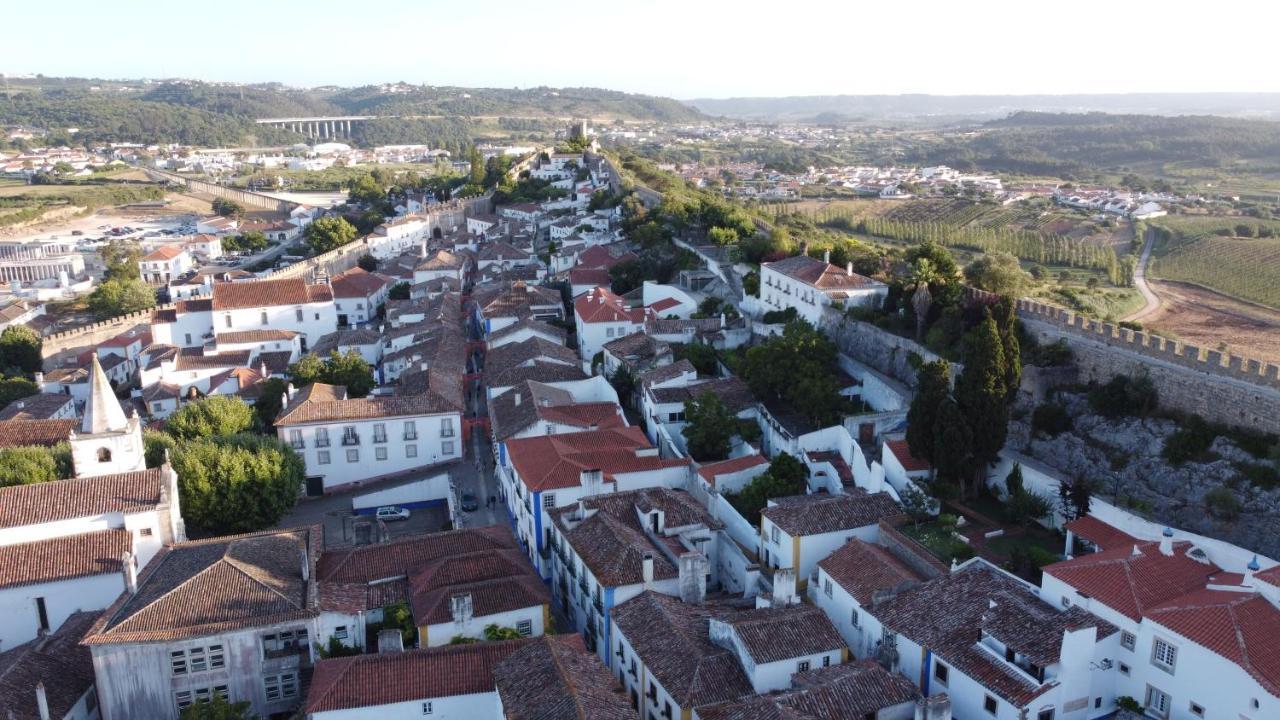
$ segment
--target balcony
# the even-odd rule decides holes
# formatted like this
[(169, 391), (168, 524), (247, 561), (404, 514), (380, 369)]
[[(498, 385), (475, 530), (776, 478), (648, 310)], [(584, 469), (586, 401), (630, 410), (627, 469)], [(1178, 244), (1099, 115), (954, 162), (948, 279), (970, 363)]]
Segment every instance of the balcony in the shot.
[(290, 440), (290, 447), (295, 450), (300, 450), (305, 449), (305, 442), (301, 440)]
[(595, 595), (592, 600), (592, 604), (594, 608), (597, 613), (603, 615), (603, 609), (602, 600), (599, 595)]
[(387, 442), (387, 437), (385, 434), (379, 435), (375, 434), (372, 441), (376, 444), (382, 444)]
[(356, 446), (360, 445), (360, 438), (358, 434), (348, 434), (343, 436), (341, 442), (343, 446)]
[(416, 432), (406, 432), (403, 436), (403, 441), (415, 441), (419, 438)]
[(326, 436), (318, 436), (315, 441), (315, 447), (320, 448), (326, 448), (330, 446), (330, 439)]

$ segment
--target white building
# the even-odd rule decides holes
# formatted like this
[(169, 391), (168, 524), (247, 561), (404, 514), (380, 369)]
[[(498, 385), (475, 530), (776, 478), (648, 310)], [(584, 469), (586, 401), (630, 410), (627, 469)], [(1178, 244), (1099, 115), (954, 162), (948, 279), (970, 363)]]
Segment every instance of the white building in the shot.
[(588, 291), (574, 300), (575, 320), (579, 353), (585, 369), (589, 369), (597, 353), (601, 353), (605, 344), (614, 339), (643, 331), (646, 314), (644, 308), (629, 308), (622, 298), (602, 286)]
[(308, 283), (300, 278), (288, 278), (214, 284), (211, 306), (212, 326), (208, 329), (216, 337), (220, 332), (256, 329), (290, 330), (299, 333), (304, 350), (323, 336), (336, 330), (338, 325), (333, 290), (328, 283)]
[(296, 392), (276, 420), (277, 436), (302, 456), (307, 468), (308, 494), (316, 495), (400, 474), (415, 469), (461, 459), (463, 455), (460, 411), (432, 392), (414, 395), (348, 398), (344, 387), (315, 383)]
[(340, 327), (357, 326), (372, 322), (378, 315), (379, 311), (387, 301), (390, 289), (394, 282), (392, 278), (378, 273), (371, 273), (359, 268), (354, 268), (334, 277), (331, 283), (337, 317), (337, 322)]
[(825, 261), (816, 260), (805, 255), (797, 255), (783, 260), (761, 264), (759, 299), (764, 310), (784, 310), (793, 306), (800, 317), (817, 326), (824, 310), (828, 306), (845, 307), (862, 306), (877, 307), (888, 294), (887, 284), (853, 273), (851, 262), (845, 269), (838, 268)]
[(193, 259), (186, 249), (178, 245), (164, 245), (143, 256), (138, 262), (142, 280), (153, 285), (166, 285), (185, 273), (193, 266)]
[(99, 716), (91, 657), (87, 649), (80, 645), (80, 640), (98, 617), (98, 613), (86, 611), (74, 614), (58, 629), (26, 643), (6, 646), (0, 654), (0, 708), (4, 708), (8, 717), (17, 720), (98, 720)]
[(858, 488), (852, 488), (845, 493), (833, 495), (823, 493), (775, 498), (768, 500), (768, 506), (761, 511), (761, 550), (763, 563), (769, 567), (793, 569), (802, 587), (814, 573), (819, 562), (854, 537), (871, 543), (879, 539), (879, 521), (900, 515), (903, 511), (887, 492), (868, 493)]

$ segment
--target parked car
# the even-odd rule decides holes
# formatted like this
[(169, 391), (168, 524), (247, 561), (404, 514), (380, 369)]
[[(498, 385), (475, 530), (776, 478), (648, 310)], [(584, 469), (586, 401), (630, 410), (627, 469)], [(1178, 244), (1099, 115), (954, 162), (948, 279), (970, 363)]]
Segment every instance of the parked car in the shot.
[(471, 512), (478, 510), (478, 500), (476, 496), (472, 494), (463, 494), (461, 498), (461, 506), (464, 511)]
[(80, 230), (73, 230), (71, 233), (72, 236), (83, 236), (84, 232)]
[(384, 506), (378, 508), (376, 512), (376, 518), (386, 522), (404, 520), (408, 520), (412, 514), (409, 509), (396, 506)]

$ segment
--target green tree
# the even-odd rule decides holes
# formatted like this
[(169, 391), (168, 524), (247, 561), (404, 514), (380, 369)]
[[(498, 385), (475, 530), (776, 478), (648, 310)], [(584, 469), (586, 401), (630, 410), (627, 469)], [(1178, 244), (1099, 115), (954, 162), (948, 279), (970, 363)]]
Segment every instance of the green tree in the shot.
[(486, 169), (484, 158), (478, 147), (472, 144), (469, 154), (469, 159), (470, 167), (468, 180), (469, 184), (482, 188), (484, 184)]
[(940, 404), (934, 430), (932, 464), (939, 479), (948, 483), (962, 484), (972, 456), (973, 433), (964, 414), (958, 404), (952, 399), (948, 398)]
[(143, 437), (145, 464), (149, 468), (154, 468), (162, 466), (166, 459), (166, 454), (171, 457), (177, 445), (173, 437), (167, 433), (153, 430), (144, 430)]
[(41, 370), (43, 365), (42, 354), (42, 338), (37, 332), (24, 325), (12, 325), (0, 333), (0, 372), (32, 374)]
[(837, 351), (830, 339), (803, 320), (793, 320), (786, 325), (781, 335), (772, 337), (748, 350), (742, 363), (740, 374), (758, 398), (766, 402), (777, 400), (822, 428), (834, 424), (849, 404), (839, 393), (840, 389), (835, 372), (837, 366)]
[(386, 190), (376, 181), (372, 175), (366, 174), (357, 179), (349, 188), (349, 201), (374, 206), (381, 205), (387, 198)]
[(966, 337), (964, 371), (957, 380), (955, 394), (967, 426), (972, 432), (972, 448), (975, 462), (974, 483), (980, 482), (987, 463), (995, 460), (1007, 437), (1008, 410), (1005, 380), (1007, 375), (1002, 344), (996, 324), (989, 310), (984, 310), (984, 318)]
[(617, 393), (621, 404), (625, 407), (632, 407), (635, 390), (635, 378), (629, 368), (624, 364), (619, 364), (616, 370), (607, 380)]
[(933, 297), (929, 284), (940, 282), (941, 276), (930, 260), (926, 258), (920, 258), (913, 264), (908, 279), (908, 287), (914, 288), (911, 298), (911, 303), (916, 319), (916, 339), (922, 338), (928, 314), (933, 304)]
[(731, 449), (732, 438), (737, 432), (738, 423), (717, 395), (705, 391), (699, 398), (684, 401), (686, 424), (682, 429), (690, 455), (699, 462), (717, 461), (726, 459)]
[(179, 720), (256, 720), (257, 716), (251, 712), (251, 705), (250, 701), (230, 702), (219, 694), (215, 694), (210, 701), (198, 701), (182, 709), (179, 714)]
[(337, 637), (331, 635), (325, 645), (315, 644), (318, 655), (323, 659), (354, 656), (363, 654), (361, 649), (358, 647), (346, 645)]
[(938, 417), (942, 403), (949, 397), (951, 389), (951, 372), (949, 363), (945, 360), (940, 360), (923, 365), (917, 373), (917, 388), (908, 411), (906, 439), (912, 456), (933, 462), (934, 454), (934, 442)]
[(964, 275), (969, 283), (981, 289), (1003, 295), (1019, 296), (1024, 293), (1031, 284), (1031, 276), (1022, 269), (1018, 258), (1007, 252), (998, 251), (988, 253), (970, 263), (964, 270)]
[(237, 396), (213, 396), (194, 402), (187, 403), (167, 419), (164, 429), (177, 440), (187, 440), (232, 435), (252, 429), (254, 425), (255, 415), (253, 409)]
[(0, 448), (0, 487), (46, 482), (59, 479), (58, 464), (49, 448), (37, 446), (17, 446), (15, 447)]
[(737, 231), (731, 228), (717, 227), (713, 227), (708, 232), (708, 239), (714, 244), (722, 246), (727, 246), (736, 244), (739, 240)]
[(88, 297), (88, 307), (100, 318), (110, 318), (152, 308), (156, 304), (154, 291), (140, 280), (127, 280), (109, 279), (100, 284)]
[(185, 441), (178, 445), (171, 463), (179, 479), (179, 491), (184, 517), (192, 524), (215, 535), (256, 531), (273, 526), (294, 506), (303, 484), (305, 469), (300, 456), (273, 438), (243, 434)]
[(245, 214), (245, 208), (240, 204), (234, 201), (222, 198), (215, 198), (211, 204), (212, 209), (215, 214), (231, 219), (242, 218)]
[(305, 240), (313, 254), (321, 254), (342, 246), (355, 240), (357, 236), (357, 229), (343, 217), (333, 216), (327, 216), (319, 219), (307, 225), (305, 232)]
[(366, 253), (357, 260), (357, 266), (361, 269), (367, 272), (375, 272), (378, 267), (378, 261), (373, 255)]
[(387, 297), (392, 300), (406, 300), (410, 299), (410, 292), (411, 288), (409, 284), (405, 282), (399, 282), (392, 286)]
[(718, 376), (718, 360), (716, 352), (710, 345), (698, 342), (686, 344), (676, 352), (676, 359), (687, 359), (700, 375)]
[(333, 385), (345, 386), (349, 397), (358, 398), (366, 396), (373, 388), (375, 384), (372, 368), (357, 351), (351, 350), (345, 353), (332, 352), (328, 358), (321, 360), (316, 355), (306, 355), (289, 367), (288, 372), (295, 385), (299, 387), (318, 382)]
[(1022, 362), (1016, 310), (1016, 300), (1010, 295), (1002, 295), (992, 311), (1000, 338), (1004, 357), (1005, 371), (1006, 401), (1012, 404), (1020, 387), (1022, 372)]
[(760, 512), (767, 506), (768, 499), (802, 494), (806, 492), (808, 470), (800, 461), (783, 451), (773, 459), (768, 470), (754, 478), (738, 494), (726, 493), (725, 498), (753, 525), (760, 526)]
[(484, 638), (488, 641), (496, 641), (521, 639), (523, 637), (515, 628), (501, 626), (495, 623), (492, 623), (485, 626), (484, 631)]
[(2, 408), (15, 400), (21, 399), (36, 394), (40, 391), (40, 387), (30, 379), (19, 377), (0, 377), (0, 408)]
[(141, 280), (141, 272), (138, 263), (143, 254), (141, 248), (137, 243), (119, 238), (112, 238), (106, 245), (99, 249), (99, 256), (105, 268), (104, 280)]
[(257, 418), (258, 426), (267, 432), (274, 432), (274, 422), (283, 408), (283, 397), (288, 388), (288, 382), (284, 379), (272, 377), (262, 382), (260, 395), (252, 408)]

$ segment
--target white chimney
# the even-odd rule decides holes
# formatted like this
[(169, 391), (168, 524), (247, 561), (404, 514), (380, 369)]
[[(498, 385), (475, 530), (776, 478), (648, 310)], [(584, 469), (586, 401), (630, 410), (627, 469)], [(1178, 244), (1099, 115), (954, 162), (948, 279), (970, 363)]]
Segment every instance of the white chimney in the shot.
[(723, 311), (720, 315), (720, 328), (723, 329), (726, 327), (726, 315)]
[(852, 263), (850, 260), (846, 265), (846, 275), (853, 275), (853, 268)]
[(309, 556), (305, 547), (300, 548), (301, 560), (301, 575), (304, 582), (309, 580), (310, 562)]
[(1247, 565), (1244, 577), (1243, 585), (1251, 587), (1255, 585), (1254, 580), (1254, 576), (1261, 568), (1256, 553)]
[(521, 405), (522, 397), (520, 392), (515, 392), (513, 398), (514, 405), (518, 407)]
[(652, 552), (646, 551), (643, 556), (642, 563), (642, 577), (645, 590), (652, 588), (654, 576), (654, 557)]
[(451, 597), (451, 614), (454, 624), (461, 630), (470, 622), (473, 617), (473, 596), (469, 593), (464, 593), (455, 595)]
[(1167, 526), (1163, 531), (1159, 547), (1161, 554), (1168, 556), (1173, 556), (1173, 530)]
[(830, 251), (829, 249), (824, 251), (823, 262), (829, 264), (830, 262)]
[(131, 595), (137, 593), (137, 570), (133, 554), (126, 550), (121, 556), (122, 568), (127, 590)]
[(700, 552), (689, 552), (679, 556), (678, 579), (679, 591), (682, 602), (696, 604), (704, 601), (706, 594), (706, 578), (708, 562), (706, 556)]
[(50, 712), (45, 688), (42, 681), (38, 681), (35, 689), (38, 711), (40, 720), (51, 720)]
[(42, 385), (44, 381), (44, 376), (43, 372), (38, 371), (34, 373), (34, 382), (38, 385)]
[(773, 608), (785, 607), (795, 603), (798, 599), (796, 595), (796, 580), (795, 571), (790, 568), (777, 568), (774, 573), (772, 594)]

